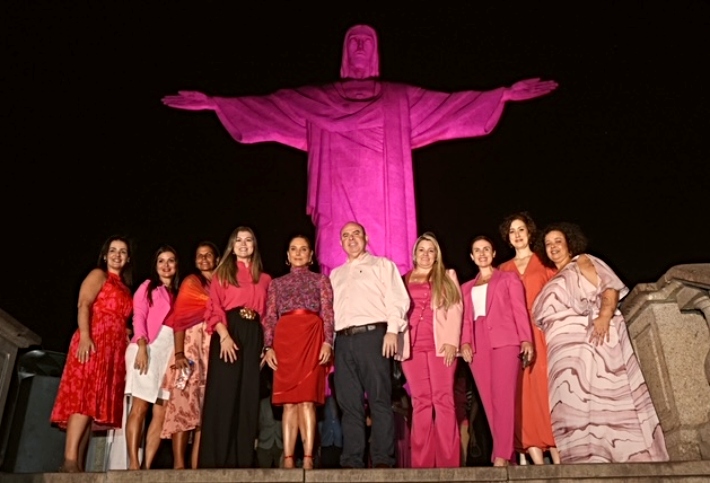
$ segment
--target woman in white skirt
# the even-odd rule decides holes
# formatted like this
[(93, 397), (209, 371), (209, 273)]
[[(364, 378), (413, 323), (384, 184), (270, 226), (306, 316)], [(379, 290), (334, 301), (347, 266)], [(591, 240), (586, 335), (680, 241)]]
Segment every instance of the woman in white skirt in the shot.
[(131, 403), (125, 429), (127, 449), (129, 462), (128, 469), (140, 469), (139, 449), (143, 438), (143, 429), (148, 409), (153, 404), (152, 419), (147, 431), (143, 468), (149, 469), (160, 444), (160, 436), (165, 414), (165, 402), (169, 397), (169, 392), (162, 387), (168, 364), (173, 352), (174, 342), (173, 329), (163, 323), (170, 312), (179, 284), (177, 252), (171, 246), (163, 245), (155, 252), (150, 277), (140, 285), (133, 298), (133, 322), (134, 336), (126, 351), (126, 385), (125, 394), (131, 396)]

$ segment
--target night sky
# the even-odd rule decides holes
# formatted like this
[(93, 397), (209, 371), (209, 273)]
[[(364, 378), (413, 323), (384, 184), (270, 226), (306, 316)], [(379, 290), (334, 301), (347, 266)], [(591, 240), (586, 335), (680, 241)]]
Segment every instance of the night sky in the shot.
[(628, 2), (555, 2), (555, 7), (535, 1), (514, 9), (509, 2), (466, 2), (468, 6), (406, 11), (354, 2), (347, 8), (332, 6), (322, 14), (300, 1), (281, 11), (273, 7), (235, 7), (243, 2), (189, 2), (93, 2), (82, 8), (49, 1), (6, 1), (1, 8), (3, 57), (3, 130), (0, 201), (2, 212), (0, 307), (41, 336), (44, 349), (65, 352), (75, 325), (79, 284), (94, 265), (103, 240), (113, 234), (129, 234), (136, 244), (136, 285), (146, 278), (152, 253), (162, 242), (175, 246), (181, 256), (183, 273), (192, 268), (195, 243), (208, 238), (223, 248), (233, 227), (247, 224), (256, 230), (267, 273), (283, 275), (287, 239), (293, 232), (315, 233), (306, 213), (306, 153), (274, 143), (245, 145), (234, 142), (212, 112), (179, 111), (161, 105), (161, 97), (184, 89), (224, 96), (269, 94), (277, 89), (337, 81), (344, 33), (354, 23), (370, 23), (379, 33), (381, 78), (441, 91), (494, 89), (532, 76), (559, 81), (559, 90), (544, 98), (508, 104), (497, 128), (486, 137), (437, 143), (413, 152), (419, 230), (437, 233), (447, 262), (464, 282), (476, 273), (468, 254), (468, 242), (474, 235), (489, 234), (499, 243), (498, 263), (512, 255), (497, 234), (498, 223), (511, 211), (528, 210), (540, 226), (559, 220), (578, 222), (590, 239), (589, 252), (604, 258), (628, 285), (656, 281), (674, 264), (710, 261), (708, 218), (710, 79), (708, 75), (710, 8), (704, 1)]

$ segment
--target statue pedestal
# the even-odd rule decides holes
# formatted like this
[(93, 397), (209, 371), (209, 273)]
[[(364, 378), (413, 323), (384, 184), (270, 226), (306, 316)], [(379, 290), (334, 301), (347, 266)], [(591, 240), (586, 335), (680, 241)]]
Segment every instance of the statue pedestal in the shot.
[(690, 264), (673, 267), (655, 283), (638, 284), (622, 302), (621, 309), (626, 321), (631, 339), (665, 435), (668, 452), (672, 461), (710, 460), (710, 367), (710, 264)]

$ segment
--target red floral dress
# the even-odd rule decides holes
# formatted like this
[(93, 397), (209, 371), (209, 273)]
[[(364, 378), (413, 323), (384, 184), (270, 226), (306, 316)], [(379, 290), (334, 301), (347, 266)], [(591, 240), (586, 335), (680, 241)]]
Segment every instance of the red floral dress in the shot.
[(76, 356), (80, 335), (77, 329), (71, 340), (62, 377), (50, 420), (65, 429), (69, 418), (73, 414), (80, 414), (92, 417), (95, 427), (108, 428), (120, 428), (122, 423), (123, 403), (123, 395), (125, 383), (125, 353), (127, 345), (126, 328), (128, 318), (132, 311), (132, 297), (130, 291), (117, 275), (109, 273), (91, 308), (90, 319), (91, 336), (97, 351), (91, 354), (88, 362), (82, 365)]

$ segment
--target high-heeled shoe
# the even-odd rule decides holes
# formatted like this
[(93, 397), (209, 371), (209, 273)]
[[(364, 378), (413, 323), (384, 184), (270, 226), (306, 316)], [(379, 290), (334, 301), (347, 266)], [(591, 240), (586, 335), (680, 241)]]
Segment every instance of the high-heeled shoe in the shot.
[[(303, 458), (303, 469), (314, 469), (313, 458), (311, 455), (304, 455)], [(311, 461), (307, 464), (307, 459)]]

